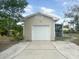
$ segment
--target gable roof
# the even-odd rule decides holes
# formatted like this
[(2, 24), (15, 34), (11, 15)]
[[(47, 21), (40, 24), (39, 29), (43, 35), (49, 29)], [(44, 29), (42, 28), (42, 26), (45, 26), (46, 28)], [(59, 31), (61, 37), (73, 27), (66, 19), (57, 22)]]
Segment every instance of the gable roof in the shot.
[(37, 12), (37, 13), (32, 14), (25, 17), (25, 19), (27, 19), (34, 16), (39, 15), (40, 15), (50, 18), (55, 21), (58, 21), (60, 19), (58, 17), (51, 15), (45, 14), (41, 12)]

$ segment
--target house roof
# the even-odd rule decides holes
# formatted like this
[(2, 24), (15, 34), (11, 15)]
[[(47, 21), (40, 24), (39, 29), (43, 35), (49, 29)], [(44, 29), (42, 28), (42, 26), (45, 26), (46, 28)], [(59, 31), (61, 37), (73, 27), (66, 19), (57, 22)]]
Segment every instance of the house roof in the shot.
[(34, 16), (39, 15), (40, 15), (50, 18), (55, 21), (58, 21), (60, 19), (58, 17), (51, 15), (40, 12), (38, 12), (33, 14), (32, 14), (25, 17), (25, 19), (27, 19)]

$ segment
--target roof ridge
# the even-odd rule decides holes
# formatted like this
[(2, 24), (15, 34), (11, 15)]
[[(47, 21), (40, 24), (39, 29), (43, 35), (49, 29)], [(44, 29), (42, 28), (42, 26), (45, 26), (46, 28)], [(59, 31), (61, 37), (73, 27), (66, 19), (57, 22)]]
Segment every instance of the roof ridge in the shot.
[(36, 12), (25, 17), (26, 18), (28, 18), (34, 16), (38, 14), (40, 14), (44, 16), (46, 16), (56, 21), (60, 18), (58, 18), (56, 17), (52, 15), (52, 16), (44, 13), (40, 11), (38, 12)]

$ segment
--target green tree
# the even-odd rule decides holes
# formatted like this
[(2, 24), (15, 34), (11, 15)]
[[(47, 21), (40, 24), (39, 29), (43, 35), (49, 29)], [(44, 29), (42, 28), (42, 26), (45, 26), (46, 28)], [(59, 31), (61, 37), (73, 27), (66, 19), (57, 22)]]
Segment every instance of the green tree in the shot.
[(24, 9), (27, 5), (28, 4), (26, 0), (0, 0), (0, 17), (6, 17), (4, 18), (9, 17), (16, 20), (20, 20), (22, 18), (21, 13), (24, 12)]
[(67, 10), (66, 14), (65, 12), (65, 17), (72, 18), (74, 19), (73, 22), (76, 26), (76, 30), (79, 31), (79, 5), (77, 4), (72, 6)]
[[(0, 0), (0, 34), (4, 35), (2, 34), (4, 34), (9, 36), (14, 36), (16, 39), (22, 36), (22, 26), (18, 26), (17, 23), (19, 21), (23, 18), (21, 14), (22, 13), (24, 12), (24, 8), (28, 5), (27, 0)], [(11, 34), (12, 32), (12, 35)]]
[[(2, 19), (0, 21), (0, 33), (3, 34), (8, 35), (10, 30), (12, 29), (17, 25), (15, 20), (10, 19), (6, 18)], [(5, 34), (5, 32), (6, 32), (6, 33)]]

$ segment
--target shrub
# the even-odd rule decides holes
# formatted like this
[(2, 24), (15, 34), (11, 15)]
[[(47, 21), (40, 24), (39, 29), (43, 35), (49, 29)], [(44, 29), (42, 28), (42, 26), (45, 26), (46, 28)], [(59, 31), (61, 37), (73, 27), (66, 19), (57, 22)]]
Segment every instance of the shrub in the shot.
[(18, 41), (23, 40), (23, 30), (21, 26), (16, 26), (14, 29), (10, 30), (10, 36), (14, 38), (14, 40)]
[(71, 31), (67, 28), (64, 28), (63, 31), (65, 33), (69, 33)]

